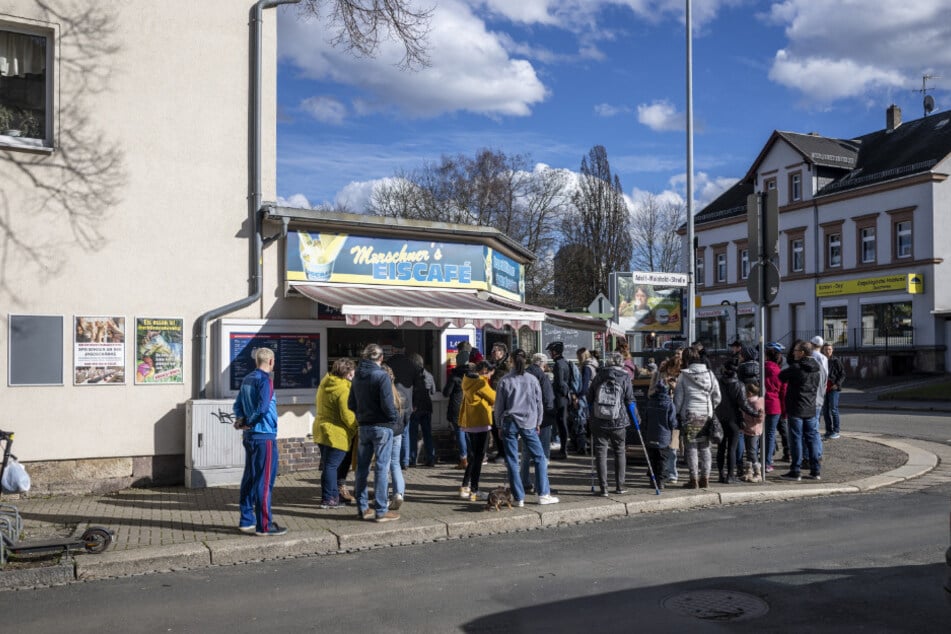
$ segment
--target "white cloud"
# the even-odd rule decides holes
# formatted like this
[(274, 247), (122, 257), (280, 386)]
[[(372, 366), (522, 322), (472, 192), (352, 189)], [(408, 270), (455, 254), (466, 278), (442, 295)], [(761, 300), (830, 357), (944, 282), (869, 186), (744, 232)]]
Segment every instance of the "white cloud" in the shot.
[(686, 118), (684, 114), (678, 112), (673, 104), (666, 100), (657, 100), (650, 104), (641, 104), (637, 106), (637, 118), (639, 122), (655, 131), (680, 131), (686, 129)]
[(394, 181), (395, 179), (391, 177), (375, 179), (364, 181), (353, 181), (348, 184), (335, 195), (334, 200), (335, 204), (355, 213), (363, 213), (367, 208), (375, 191), (379, 187)]
[(605, 103), (601, 103), (594, 106), (595, 113), (599, 116), (604, 117), (613, 117), (619, 115), (632, 113), (632, 109), (628, 106), (621, 105), (620, 107)]
[(300, 104), (300, 108), (315, 119), (321, 122), (336, 125), (342, 124), (347, 115), (347, 109), (345, 105), (335, 98), (327, 96), (315, 96), (304, 99)]
[[(735, 184), (740, 179), (727, 177), (711, 177), (708, 173), (700, 171), (694, 174), (693, 183), (694, 213), (698, 212)], [(681, 173), (671, 178), (669, 182), (672, 188), (671, 192), (677, 194), (684, 202), (686, 198), (686, 173)]]
[(309, 209), (313, 208), (306, 196), (300, 193), (285, 197), (278, 196), (276, 203), (280, 206), (305, 209)]
[(822, 104), (845, 98), (864, 97), (869, 93), (887, 93), (896, 89), (911, 89), (919, 85), (924, 69), (934, 69), (938, 75), (947, 76), (951, 71), (951, 47), (946, 46), (951, 39), (951, 5), (945, 0), (908, 0), (901, 2), (886, 0), (786, 0), (772, 3), (769, 11), (760, 17), (773, 25), (784, 25), (788, 42), (775, 56), (769, 76), (772, 80), (802, 93), (805, 100)]
[(443, 0), (435, 7), (428, 37), (430, 67), (414, 72), (401, 71), (395, 66), (402, 56), (402, 48), (390, 39), (383, 41), (377, 58), (358, 59), (328, 44), (324, 26), (315, 21), (301, 21), (291, 12), (279, 13), (280, 55), (295, 64), (302, 75), (311, 79), (353, 86), (363, 91), (363, 112), (384, 111), (394, 108), (410, 116), (429, 117), (460, 110), (491, 116), (525, 116), (549, 94), (529, 61), (510, 58), (499, 36), (487, 30), (485, 23), (459, 0)]

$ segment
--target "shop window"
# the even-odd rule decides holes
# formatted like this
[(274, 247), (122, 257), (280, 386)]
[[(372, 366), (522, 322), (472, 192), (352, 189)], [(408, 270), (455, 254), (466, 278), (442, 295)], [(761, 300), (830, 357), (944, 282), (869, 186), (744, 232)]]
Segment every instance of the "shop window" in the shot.
[(912, 302), (898, 302), (867, 304), (862, 305), (862, 344), (868, 346), (888, 346), (913, 345), (912, 308)]
[(0, 30), (0, 145), (8, 147), (42, 147), (50, 137), (51, 88), (50, 73), (52, 54), (52, 39), (47, 35), (3, 26)]
[(827, 234), (827, 266), (831, 268), (837, 268), (841, 267), (842, 249), (841, 233), (838, 232)]
[(912, 255), (912, 220), (906, 220), (894, 223), (895, 243), (895, 258), (910, 258)]
[(837, 346), (843, 346), (848, 344), (848, 308), (845, 304), (838, 306), (822, 306), (822, 335), (825, 340), (831, 342)]
[(790, 268), (792, 272), (804, 272), (804, 239), (800, 237), (790, 240)]

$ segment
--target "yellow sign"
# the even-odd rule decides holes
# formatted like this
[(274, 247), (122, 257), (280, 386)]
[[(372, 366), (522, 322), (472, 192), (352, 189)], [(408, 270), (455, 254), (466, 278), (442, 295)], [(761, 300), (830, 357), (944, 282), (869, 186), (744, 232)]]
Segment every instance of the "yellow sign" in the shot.
[(874, 278), (866, 278), (819, 283), (816, 286), (816, 297), (824, 297), (885, 291), (905, 291), (911, 294), (919, 294), (924, 293), (924, 278), (922, 273), (904, 273)]

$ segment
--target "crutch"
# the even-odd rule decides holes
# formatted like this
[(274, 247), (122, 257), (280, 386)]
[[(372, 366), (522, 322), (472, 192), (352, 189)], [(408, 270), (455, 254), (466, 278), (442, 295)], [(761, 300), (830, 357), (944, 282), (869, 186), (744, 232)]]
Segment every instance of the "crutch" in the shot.
[(635, 403), (630, 403), (628, 406), (628, 410), (638, 435), (646, 460), (651, 481), (657, 495), (661, 494), (651, 463), (640, 429)]

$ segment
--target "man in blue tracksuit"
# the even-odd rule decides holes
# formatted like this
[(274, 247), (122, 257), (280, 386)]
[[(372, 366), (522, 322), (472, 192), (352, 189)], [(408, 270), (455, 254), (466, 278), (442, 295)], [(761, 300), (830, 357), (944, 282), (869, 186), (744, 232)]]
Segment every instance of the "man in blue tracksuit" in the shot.
[(244, 471), (240, 488), (239, 500), (240, 514), (239, 531), (260, 536), (284, 535), (288, 530), (273, 521), (271, 511), (272, 491), (278, 468), (278, 452), (276, 436), (278, 420), (272, 375), (275, 359), (273, 350), (262, 347), (254, 351), (256, 369), (244, 377), (233, 407), (236, 428), (244, 430), (243, 442), (246, 453)]

